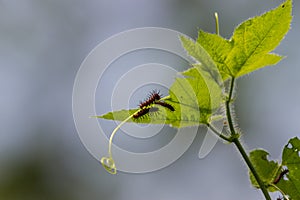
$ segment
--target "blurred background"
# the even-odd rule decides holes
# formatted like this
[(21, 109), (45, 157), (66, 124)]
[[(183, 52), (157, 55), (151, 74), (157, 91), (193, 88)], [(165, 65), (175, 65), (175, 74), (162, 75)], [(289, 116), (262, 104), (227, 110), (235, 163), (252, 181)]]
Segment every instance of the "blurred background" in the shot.
[[(161, 27), (173, 29), (195, 38), (199, 28), (209, 32), (215, 32), (213, 13), (218, 11), (220, 19), (220, 34), (228, 39), (237, 25), (248, 18), (262, 13), (278, 5), (283, 1), (275, 0), (191, 0), (187, 1), (179, 0), (127, 0), (92, 0), (88, 1), (78, 0), (26, 0), (22, 1), (10, 0), (0, 0), (0, 87), (1, 91), (0, 106), (0, 200), (77, 200), (88, 199), (92, 200), (107, 199), (113, 200), (166, 199), (178, 200), (187, 199), (222, 199), (226, 200), (251, 199), (263, 199), (261, 192), (252, 188), (249, 182), (247, 169), (234, 147), (219, 142), (210, 154), (201, 161), (198, 157), (198, 152), (204, 136), (201, 128), (193, 144), (183, 156), (169, 167), (152, 173), (142, 174), (134, 174), (120, 173), (115, 176), (108, 174), (96, 159), (91, 156), (82, 144), (75, 128), (72, 115), (72, 92), (74, 80), (81, 63), (90, 51), (98, 44), (112, 35), (129, 29), (148, 26)], [(244, 133), (243, 138), (248, 149), (260, 147), (269, 151), (272, 158), (279, 159), (283, 147), (291, 137), (299, 136), (300, 130), (300, 94), (299, 90), (300, 80), (298, 35), (299, 31), (299, 2), (295, 1), (293, 13), (294, 17), (292, 28), (275, 53), (288, 56), (276, 66), (266, 68), (238, 80), (236, 110), (239, 124)], [(274, 199), (279, 194), (273, 194)]]

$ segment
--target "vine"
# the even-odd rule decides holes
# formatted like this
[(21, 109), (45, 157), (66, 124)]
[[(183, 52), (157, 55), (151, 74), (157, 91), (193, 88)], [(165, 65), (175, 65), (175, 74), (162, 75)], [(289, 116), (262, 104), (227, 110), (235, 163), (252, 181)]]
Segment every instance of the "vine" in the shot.
[[(109, 173), (116, 174), (117, 171), (111, 150), (113, 138), (120, 127), (127, 122), (137, 123), (168, 124), (176, 128), (205, 125), (217, 136), (228, 143), (235, 145), (249, 169), (249, 177), (253, 186), (261, 190), (266, 200), (272, 200), (269, 193), (277, 191), (281, 193), (284, 199), (300, 199), (300, 140), (296, 137), (291, 139), (283, 149), (281, 162), (277, 161), (269, 161), (267, 157), (269, 153), (258, 148), (247, 153), (241, 142), (239, 129), (232, 116), (236, 79), (266, 66), (277, 64), (283, 57), (271, 52), (279, 45), (289, 29), (292, 19), (292, 0), (287, 0), (276, 8), (261, 15), (249, 19), (240, 24), (234, 31), (232, 37), (228, 40), (219, 36), (219, 23), (218, 14), (215, 12), (216, 34), (208, 33), (200, 30), (196, 42), (184, 36), (180, 37), (184, 50), (196, 61), (191, 68), (181, 73), (182, 77), (177, 77), (169, 90), (169, 95), (163, 98), (156, 92), (152, 92), (146, 101), (142, 102), (138, 109), (115, 111), (96, 117), (105, 119), (122, 121), (111, 134), (109, 141), (108, 157), (103, 157), (100, 162)], [(221, 132), (212, 125), (213, 121), (221, 118), (227, 126), (226, 132)], [(162, 108), (166, 112), (158, 112)], [(224, 112), (219, 113), (223, 108)], [(224, 88), (225, 84), (229, 88)]]

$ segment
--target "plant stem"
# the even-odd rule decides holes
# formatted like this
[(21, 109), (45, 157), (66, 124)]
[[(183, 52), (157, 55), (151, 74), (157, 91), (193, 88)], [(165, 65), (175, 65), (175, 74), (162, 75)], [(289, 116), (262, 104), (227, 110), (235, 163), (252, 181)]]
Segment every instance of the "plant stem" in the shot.
[(234, 128), (233, 122), (231, 114), (230, 105), (232, 98), (234, 86), (235, 79), (234, 76), (231, 80), (229, 92), (229, 94), (226, 101), (226, 115), (228, 122), (229, 128), (232, 135), (235, 135), (236, 133), (236, 132)]
[(211, 131), (212, 129), (213, 134), (214, 133), (219, 137), (229, 142), (231, 142), (230, 138), (227, 137), (217, 130), (215, 127), (208, 123), (207, 125), (208, 129), (209, 127)]
[(268, 192), (263, 182), (260, 178), (253, 165), (250, 159), (244, 149), (238, 138), (234, 138), (236, 139), (233, 139), (233, 143), (234, 143), (241, 154), (243, 158), (248, 166), (250, 170), (254, 176), (262, 191), (266, 199), (267, 200), (271, 200), (271, 197), (270, 197)]
[(266, 200), (271, 200), (271, 198), (263, 182), (260, 178), (253, 165), (245, 150), (240, 141), (238, 137), (236, 137), (237, 134), (234, 128), (233, 120), (231, 114), (230, 104), (232, 100), (233, 91), (234, 87), (234, 83), (235, 79), (236, 78), (232, 77), (230, 85), (229, 94), (227, 99), (226, 100), (226, 116), (228, 121), (229, 127), (231, 133), (232, 139), (232, 141), (235, 145), (239, 151), (247, 165), (250, 170), (254, 176), (262, 191), (264, 195)]

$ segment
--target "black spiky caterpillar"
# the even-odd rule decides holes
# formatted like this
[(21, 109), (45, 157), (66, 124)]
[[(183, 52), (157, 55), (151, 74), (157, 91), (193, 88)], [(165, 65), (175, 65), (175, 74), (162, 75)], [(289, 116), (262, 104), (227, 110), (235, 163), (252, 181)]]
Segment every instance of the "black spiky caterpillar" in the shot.
[(153, 90), (148, 97), (149, 98), (144, 101), (145, 102), (140, 102), (139, 107), (142, 109), (146, 108), (152, 105), (153, 104), (157, 104), (164, 107), (169, 109), (171, 111), (175, 111), (174, 107), (171, 105), (165, 102), (161, 101), (160, 100), (162, 96), (160, 95), (159, 91), (155, 90)]
[(159, 93), (159, 91), (153, 90), (148, 97), (144, 102), (140, 102), (139, 107), (142, 109), (147, 107), (155, 103), (155, 102), (160, 100), (162, 96)]
[(174, 107), (171, 105), (165, 102), (159, 101), (155, 102), (154, 103), (167, 108), (171, 111), (175, 111)]

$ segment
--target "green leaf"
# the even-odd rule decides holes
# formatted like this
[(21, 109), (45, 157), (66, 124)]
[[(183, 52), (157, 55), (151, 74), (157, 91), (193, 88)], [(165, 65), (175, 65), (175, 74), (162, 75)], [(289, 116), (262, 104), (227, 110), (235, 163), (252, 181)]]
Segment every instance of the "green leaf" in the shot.
[[(282, 163), (278, 165), (278, 162), (272, 161), (267, 160), (268, 153), (263, 150), (255, 150), (250, 152), (250, 158), (258, 174), (261, 178), (267, 187), (270, 192), (278, 191), (283, 193), (283, 195), (288, 195), (290, 200), (296, 200), (300, 199), (300, 140), (296, 137), (289, 141), (287, 145), (284, 147), (282, 155)], [(251, 182), (253, 186), (259, 188), (259, 186), (251, 172), (249, 172)], [(280, 174), (283, 169), (287, 169), (288, 173), (281, 177)], [(277, 183), (273, 182), (280, 177)]]
[(229, 54), (233, 47), (233, 43), (223, 38), (218, 35), (205, 32), (200, 30), (198, 34), (198, 36), (197, 43), (201, 45), (207, 52), (209, 54), (216, 64), (219, 71), (221, 75), (223, 80), (224, 80), (232, 76), (230, 69), (225, 62), (227, 58), (228, 54)]
[[(259, 149), (255, 150), (250, 152), (250, 159), (254, 167), (259, 175), (261, 179), (265, 184), (267, 186), (271, 184), (277, 176), (279, 171), (281, 167), (280, 166), (277, 162), (271, 161), (269, 161), (267, 157), (268, 157), (269, 153), (263, 150)], [(252, 173), (249, 171), (250, 178), (251, 182), (254, 187), (259, 188), (259, 186)]]
[[(188, 121), (192, 119), (197, 119), (198, 123), (208, 123), (213, 112), (219, 108), (222, 101), (221, 87), (217, 84), (213, 78), (211, 78), (210, 73), (204, 72), (199, 70), (200, 64), (197, 65), (198, 68), (192, 68), (182, 73), (186, 78), (176, 78), (175, 82), (170, 89), (170, 100), (175, 102), (177, 98), (177, 104), (181, 105), (181, 116), (184, 121)], [(200, 116), (198, 115), (200, 110)]]
[[(155, 107), (159, 109), (159, 111), (153, 113), (149, 112), (149, 113), (136, 119), (132, 118), (126, 122), (140, 123), (147, 124), (151, 123), (152, 124), (168, 124), (171, 126), (177, 127), (192, 126), (199, 125), (199, 117), (197, 118), (192, 118), (188, 120), (188, 119), (183, 116), (180, 115), (180, 110), (181, 108), (177, 101), (172, 99), (172, 101), (169, 96), (168, 99), (164, 100), (164, 102), (168, 103), (174, 107), (175, 111), (171, 111), (168, 109), (158, 105), (155, 104), (151, 107)], [(130, 110), (123, 110), (111, 112), (105, 114), (101, 116), (94, 116), (97, 118), (101, 118), (105, 119), (110, 120), (124, 121), (126, 119), (134, 113), (140, 109), (132, 109)], [(198, 110), (198, 114), (199, 116), (199, 112)]]
[(222, 76), (223, 80), (225, 80), (230, 77), (239, 77), (269, 65), (273, 65), (279, 62), (282, 58), (281, 56), (271, 53), (280, 43), (289, 29), (292, 18), (291, 14), (292, 12), (292, 0), (288, 0), (275, 9), (268, 12), (260, 16), (255, 17), (248, 20), (239, 25), (235, 30), (231, 39), (227, 40), (219, 36), (200, 31), (197, 41), (209, 54), (215, 62)]
[(209, 73), (211, 78), (213, 78), (217, 84), (218, 82), (221, 86), (222, 82), (221, 76), (217, 67), (215, 63), (209, 54), (199, 43), (195, 42), (187, 37), (181, 36), (180, 38), (183, 46), (189, 55), (195, 59), (196, 61), (197, 62), (193, 65), (201, 71), (204, 72)]
[(286, 179), (282, 179), (278, 182), (277, 187), (279, 187), (285, 194), (289, 195), (290, 199), (300, 199), (300, 140), (296, 137), (292, 139), (291, 139), (285, 147), (283, 151), (282, 160), (282, 165), (286, 167), (289, 171), (286, 176)]
[[(209, 73), (203, 72), (201, 73), (197, 68), (193, 67), (182, 73), (182, 77), (177, 77), (170, 89), (170, 96), (164, 98), (164, 102), (168, 103), (174, 107), (175, 111), (172, 111), (156, 104), (152, 106), (159, 108), (159, 111), (154, 113), (150, 113), (137, 119), (132, 119), (127, 122), (162, 124), (168, 124), (175, 127), (198, 126), (198, 125), (207, 123), (212, 115), (220, 106), (222, 100), (221, 87), (211, 78)], [(139, 109), (134, 109), (129, 111), (125, 110), (111, 112), (101, 116), (95, 116), (100, 118), (123, 121)]]

